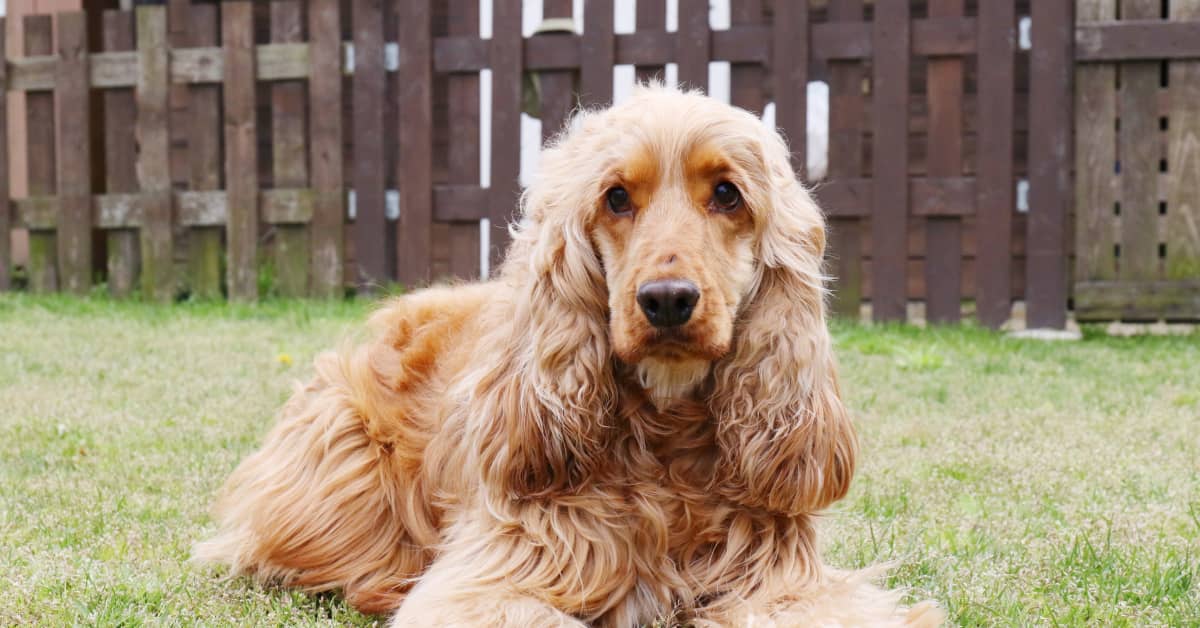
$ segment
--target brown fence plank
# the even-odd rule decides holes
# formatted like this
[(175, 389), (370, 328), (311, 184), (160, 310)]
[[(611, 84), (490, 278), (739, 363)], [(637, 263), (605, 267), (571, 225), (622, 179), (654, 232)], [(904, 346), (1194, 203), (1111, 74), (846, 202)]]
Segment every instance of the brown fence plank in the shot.
[(979, 239), (976, 292), (977, 316), (981, 324), (997, 329), (1011, 317), (1011, 266), (1012, 218), (1014, 210), (1014, 113), (1016, 20), (1014, 2), (983, 2), (979, 8), (979, 22), (988, 26), (979, 30), (978, 83), (977, 209), (976, 231), (984, 236)]
[[(1075, 69), (1075, 157), (1076, 161), (1075, 196), (1076, 227), (1075, 231), (1076, 277), (1078, 281), (1116, 279), (1114, 208), (1117, 201), (1114, 184), (1117, 143), (1115, 122), (1117, 118), (1116, 64), (1076, 64)], [(1077, 0), (1077, 24), (1116, 19), (1116, 0)], [(1077, 306), (1083, 295), (1076, 295)]]
[[(480, 180), (480, 80), (477, 74), (457, 74), (446, 77), (448, 126), (446, 147), (448, 174), (447, 183), (477, 185)], [(449, 271), (452, 275), (462, 278), (476, 278), (480, 273), (480, 226), (477, 220), (451, 222), (447, 228)], [(452, 0), (446, 3), (448, 35), (477, 36), (479, 25), (478, 2), (467, 0)], [(502, 31), (500, 15), (506, 8), (506, 2), (494, 2), (493, 7), (494, 15), (491, 63), (495, 64), (495, 49), (499, 40), (506, 41), (512, 39), (511, 26)], [(507, 74), (502, 80), (493, 69), (493, 113), (513, 88), (506, 81), (520, 81)], [(494, 120), (492, 126), (492, 139), (494, 148), (507, 131), (508, 126), (518, 124), (510, 120), (500, 123)], [(498, 181), (493, 169), (493, 192)], [(499, 165), (493, 153), (492, 165), (494, 169)], [(489, 200), (489, 212), (492, 204)]]
[(1061, 328), (1065, 325), (1067, 304), (1065, 226), (1067, 205), (1069, 201), (1070, 141), (1072, 96), (1070, 90), (1072, 63), (1072, 3), (1067, 0), (1045, 0), (1032, 3), (1032, 43), (1030, 77), (1030, 109), (1029, 154), (1030, 208), (1027, 222), (1026, 293), (1027, 307), (1026, 320), (1031, 328)]
[(584, 32), (581, 45), (580, 101), (585, 106), (600, 106), (609, 104), (612, 100), (613, 86), (613, 66), (615, 61), (614, 10), (613, 0), (592, 0), (584, 4)]
[[(761, 116), (766, 104), (766, 67), (761, 63), (730, 63), (730, 101), (733, 105), (753, 112)], [(764, 9), (762, 0), (743, 0), (745, 1), (732, 3), (730, 9), (731, 29), (743, 26), (761, 26), (765, 20)], [(776, 88), (776, 98), (778, 101), (778, 92)], [(777, 112), (776, 121), (780, 120)]]
[(355, 194), (354, 243), (360, 291), (370, 290), (387, 281), (390, 275), (386, 243), (387, 224), (385, 212), (386, 168), (384, 140), (384, 106), (385, 84), (383, 18), (381, 0), (354, 0), (352, 15), (354, 37), (353, 126), (353, 186)]
[[(30, 197), (51, 196), (56, 194), (57, 187), (56, 172), (56, 132), (54, 116), (54, 95), (50, 92), (28, 92), (26, 99), (26, 113), (28, 192)], [(31, 229), (29, 233), (29, 284), (31, 291), (41, 293), (52, 292), (58, 289), (58, 281), (56, 236), (54, 232)], [(52, 53), (52, 17), (48, 15), (29, 15), (24, 18), (25, 52), (27, 56), (48, 55)]]
[[(638, 0), (636, 4), (636, 29), (639, 33), (646, 32), (665, 32), (666, 26), (666, 0)], [(665, 66), (661, 64), (639, 64), (635, 66), (636, 80), (640, 83), (646, 82), (656, 78), (661, 80), (665, 79)], [(667, 58), (664, 54), (661, 58)]]
[[(557, 134), (563, 127), (575, 104), (575, 73), (569, 70), (564, 71), (544, 71), (537, 74), (541, 92), (540, 115), (543, 142)], [(572, 0), (543, 0), (543, 13), (544, 19), (572, 17)]]
[[(8, 146), (8, 117), (7, 96), (0, 97), (0, 292), (11, 289), (12, 254), (11, 249), (11, 227), (12, 205), (10, 195), (10, 172)], [(7, 85), (7, 69), (8, 65), (6, 28), (8, 24), (6, 18), (0, 16), (0, 85)]]
[(678, 66), (678, 81), (682, 87), (708, 91), (708, 70), (711, 40), (710, 36), (708, 0), (679, 0), (678, 13), (679, 30), (676, 39), (677, 46), (676, 59)]
[(909, 44), (909, 3), (905, 0), (878, 0), (875, 5), (873, 32), (874, 48), (873, 73), (873, 164), (874, 186), (872, 222), (873, 256), (873, 287), (872, 300), (873, 316), (876, 321), (904, 320), (906, 316), (906, 242), (902, 236), (906, 229), (908, 209), (908, 195), (896, 192), (907, 189), (908, 169), (908, 106)]
[[(137, 192), (136, 154), (137, 150), (135, 137), (128, 131), (136, 125), (136, 113), (133, 89), (108, 89), (103, 92), (106, 183), (105, 187), (107, 194), (127, 194)], [(126, 297), (133, 293), (139, 273), (140, 259), (137, 229), (122, 228), (106, 230), (108, 288), (113, 297)], [(126, 51), (134, 49), (133, 12), (110, 10), (103, 14), (103, 50), (108, 51)]]
[[(1176, 60), (1171, 62), (1169, 73), (1171, 100), (1168, 131), (1168, 181), (1166, 257), (1165, 278), (1175, 280), (1200, 279), (1200, 111), (1196, 108), (1200, 100), (1200, 60)], [(1171, 2), (1170, 17), (1173, 21), (1200, 21), (1200, 2)], [(1200, 307), (1196, 307), (1190, 316), (1200, 318)]]
[(251, 2), (240, 0), (221, 4), (222, 41), (225, 52), (224, 121), (226, 187), (229, 211), (226, 228), (228, 293), (231, 300), (255, 300), (258, 296), (257, 244), (258, 232), (258, 210), (257, 139), (256, 130), (253, 7)]
[(783, 132), (787, 138), (792, 155), (793, 166), (803, 177), (806, 172), (807, 142), (807, 115), (808, 51), (809, 45), (807, 3), (777, 3), (774, 18), (774, 92), (776, 108), (776, 124)]
[(521, 0), (497, 0), (494, 4), (494, 27), (491, 52), (492, 67), (492, 105), (491, 190), (489, 202), (490, 242), (490, 268), (497, 268), (508, 243), (508, 226), (515, 214), (519, 198), (520, 123), (522, 60), (521, 53)]
[[(271, 87), (273, 159), (273, 184), (277, 189), (308, 188), (308, 177), (306, 142), (306, 115), (305, 86), (299, 81), (274, 82)], [(277, 290), (282, 297), (304, 297), (308, 293), (309, 249), (309, 230), (307, 224), (275, 224), (274, 255)], [(300, 4), (295, 0), (274, 0), (270, 7), (271, 40), (275, 43), (298, 43), (304, 39)]]
[(433, 188), (433, 140), (432, 7), (429, 0), (416, 0), (401, 17), (400, 59), (399, 138), (398, 180), (401, 208), (397, 246), (397, 273), (399, 281), (409, 286), (421, 285), (431, 279), (432, 260)]
[(57, 105), (58, 131), (58, 191), (60, 199), (60, 217), (56, 234), (57, 256), (61, 289), (76, 294), (86, 294), (91, 286), (91, 219), (92, 169), (90, 147), (90, 91), (88, 83), (88, 50), (86, 15), (82, 12), (66, 12), (56, 14), (58, 61), (55, 100)]
[[(857, 179), (862, 176), (863, 153), (863, 132), (860, 126), (864, 108), (862, 86), (865, 73), (862, 62), (855, 60), (829, 61), (829, 81), (830, 89), (828, 163), (826, 177), (829, 182)], [(854, 320), (858, 319), (863, 293), (862, 241), (864, 228), (863, 221), (857, 218), (840, 219), (831, 215), (828, 256), (832, 263), (835, 280), (832, 306), (835, 314)], [(862, 0), (831, 0), (829, 7), (830, 23), (861, 21), (863, 14)], [(854, 207), (864, 215), (869, 214), (870, 197), (863, 197)], [(829, 212), (831, 207), (825, 206), (824, 211)]]
[[(930, 58), (927, 64), (927, 95), (929, 111), (929, 130), (927, 136), (927, 172), (929, 177), (957, 177), (962, 175), (964, 69), (962, 59), (953, 57)], [(928, 217), (926, 224), (926, 319), (931, 323), (955, 323), (961, 319), (962, 227), (960, 218), (948, 217)], [(928, 0), (929, 17), (961, 17), (964, 11), (964, 0)]]
[[(1159, 63), (1155, 61), (1124, 62), (1120, 66), (1120, 128), (1118, 136), (1120, 156), (1121, 208), (1120, 217), (1120, 254), (1118, 260), (1118, 277), (1128, 280), (1148, 280), (1158, 276), (1158, 240), (1157, 236), (1158, 206), (1157, 184), (1161, 151), (1157, 106), (1157, 94), (1159, 87)], [(1121, 16), (1125, 19), (1159, 18), (1160, 5), (1159, 0), (1123, 0)]]
[(308, 8), (310, 51), (309, 107), (311, 112), (324, 112), (324, 115), (309, 115), (310, 139), (309, 145), (314, 197), (314, 211), (310, 225), (311, 247), (311, 286), (313, 295), (326, 298), (341, 296), (344, 274), (344, 243), (345, 197), (343, 167), (343, 117), (337, 113), (342, 110), (341, 39), (339, 0), (310, 0)]
[[(189, 188), (195, 191), (212, 191), (222, 189), (221, 174), (222, 165), (221, 146), (221, 90), (219, 85), (191, 85), (189, 97), (190, 117), (188, 128)], [(217, 227), (192, 227), (187, 230), (188, 252), (188, 285), (193, 299), (215, 299), (221, 297), (221, 229)], [(217, 6), (210, 4), (191, 5), (187, 34), (190, 46), (199, 47), (216, 46), (219, 42), (220, 29)]]
[(166, 8), (161, 6), (139, 6), (136, 10), (136, 35), (139, 59), (139, 73), (136, 93), (138, 152), (137, 163), (138, 185), (146, 197), (141, 231), (142, 277), (143, 295), (158, 301), (170, 301), (175, 295), (172, 230), (169, 121), (168, 115), (169, 79)]

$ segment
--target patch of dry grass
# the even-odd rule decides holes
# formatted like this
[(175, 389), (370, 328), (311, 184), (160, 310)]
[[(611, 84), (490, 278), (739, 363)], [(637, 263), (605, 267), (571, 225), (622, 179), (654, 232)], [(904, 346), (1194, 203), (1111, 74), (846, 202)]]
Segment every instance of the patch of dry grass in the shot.
[[(1197, 625), (1200, 603), (1200, 338), (1107, 339), (1090, 334), (1079, 344), (1014, 341), (969, 328), (925, 330), (838, 326), (836, 332), (848, 400), (859, 420), (863, 445), (862, 469), (851, 494), (825, 518), (826, 544), (831, 562), (849, 567), (894, 559), (893, 583), (943, 601), (962, 625)], [(159, 624), (253, 625), (370, 624), (336, 598), (265, 589), (186, 563), (189, 546), (212, 529), (205, 510), (221, 480), (261, 437), (294, 381), (307, 376), (311, 357), (356, 329), (367, 307), (361, 304), (271, 303), (259, 306), (189, 305), (175, 307), (0, 295), (0, 624)]]

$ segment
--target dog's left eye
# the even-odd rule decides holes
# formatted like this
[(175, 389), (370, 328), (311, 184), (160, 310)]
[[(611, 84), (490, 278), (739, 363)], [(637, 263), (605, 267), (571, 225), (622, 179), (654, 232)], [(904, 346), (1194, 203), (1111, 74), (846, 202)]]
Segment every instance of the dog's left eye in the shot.
[(717, 184), (714, 189), (713, 194), (713, 204), (718, 211), (727, 212), (736, 210), (740, 205), (742, 200), (740, 192), (736, 186), (729, 182), (725, 181)]

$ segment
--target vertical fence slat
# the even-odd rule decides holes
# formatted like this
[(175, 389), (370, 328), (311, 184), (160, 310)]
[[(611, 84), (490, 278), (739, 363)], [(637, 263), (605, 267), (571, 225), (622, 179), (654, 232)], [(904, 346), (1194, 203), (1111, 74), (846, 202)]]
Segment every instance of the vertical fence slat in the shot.
[[(104, 106), (105, 164), (106, 190), (108, 194), (127, 194), (137, 192), (136, 154), (137, 150), (135, 139), (128, 131), (136, 126), (136, 113), (133, 89), (108, 89), (103, 92)], [(108, 288), (113, 297), (127, 297), (133, 292), (139, 271), (139, 254), (138, 231), (134, 229), (109, 229), (106, 234)], [(103, 49), (107, 52), (134, 50), (133, 12), (110, 10), (103, 14)]]
[(873, 318), (878, 321), (904, 320), (906, 316), (907, 259), (908, 171), (908, 105), (910, 46), (909, 27), (909, 3), (905, 0), (878, 0), (875, 5), (873, 32), (873, 130), (872, 296)]
[[(7, 94), (0, 94), (0, 291), (11, 290), (11, 270), (12, 266), (11, 239), (12, 206), (10, 197), (8, 139), (7, 127), (8, 121)], [(0, 16), (0, 85), (7, 85), (7, 39), (6, 35), (7, 19)]]
[[(637, 32), (658, 31), (666, 31), (666, 0), (637, 0), (636, 5), (636, 28)], [(635, 70), (636, 79), (640, 84), (656, 78), (665, 80), (665, 67), (661, 65), (637, 65)]]
[[(1117, 116), (1116, 65), (1112, 63), (1091, 63), (1075, 65), (1075, 150), (1076, 168), (1075, 193), (1076, 231), (1075, 247), (1076, 259), (1076, 278), (1081, 281), (1094, 280), (1111, 280), (1116, 278), (1114, 207), (1117, 201), (1114, 185), (1117, 141), (1115, 123)], [(1116, 0), (1076, 0), (1078, 22), (1112, 21), (1116, 19)]]
[(1066, 257), (1064, 229), (1069, 192), (1069, 147), (1071, 127), (1071, 96), (1070, 86), (1073, 42), (1072, 3), (1067, 0), (1040, 0), (1032, 4), (1032, 44), (1030, 76), (1030, 124), (1029, 137), (1030, 207), (1027, 224), (1026, 292), (1027, 306), (1027, 324), (1032, 328), (1046, 327), (1062, 328), (1066, 321)]
[[(765, 87), (766, 83), (766, 68), (760, 63), (730, 63), (730, 101), (733, 105), (761, 115), (765, 107), (766, 101)], [(765, 23), (765, 18), (762, 0), (743, 0), (745, 1), (732, 3), (730, 9), (731, 26), (757, 26)], [(777, 50), (781, 43), (775, 38), (775, 47), (774, 58), (782, 58)], [(778, 87), (775, 88), (776, 97), (778, 101)], [(776, 120), (780, 121), (777, 113)]]
[(136, 10), (139, 69), (136, 93), (137, 117), (136, 126), (138, 142), (137, 173), (143, 200), (143, 219), (141, 229), (142, 276), (143, 295), (158, 301), (169, 301), (174, 297), (175, 287), (173, 268), (172, 214), (168, 104), (169, 78), (166, 8), (161, 6), (139, 6)]
[(490, 195), (489, 200), (490, 242), (490, 268), (497, 268), (508, 243), (508, 227), (517, 207), (519, 194), (520, 126), (522, 61), (522, 40), (521, 36), (522, 4), (519, 0), (497, 0), (494, 4), (494, 23), (491, 49), (492, 77), (492, 122)]
[[(1121, 195), (1119, 276), (1125, 280), (1147, 280), (1158, 276), (1158, 183), (1161, 146), (1158, 124), (1159, 62), (1155, 61), (1121, 62), (1120, 117), (1119, 139)], [(1159, 18), (1160, 0), (1122, 0), (1122, 20)]]
[[(308, 177), (306, 143), (306, 109), (304, 85), (298, 81), (279, 81), (271, 85), (273, 160), (273, 183), (276, 188), (308, 188)], [(303, 224), (279, 224), (273, 226), (275, 231), (274, 250), (275, 269), (279, 294), (286, 297), (299, 297), (307, 295), (309, 260), (309, 228)], [(271, 42), (276, 43), (297, 43), (303, 41), (301, 6), (294, 0), (273, 0), (270, 9)]]
[[(960, 177), (963, 171), (962, 157), (964, 68), (962, 57), (929, 58), (927, 65), (928, 132), (927, 137), (927, 171), (929, 177)], [(961, 317), (962, 247), (962, 220), (955, 216), (929, 217), (926, 223), (925, 280), (926, 286), (926, 319), (932, 323), (956, 323)], [(964, 0), (929, 0), (928, 10), (930, 18), (963, 16)]]
[(310, 0), (308, 8), (310, 52), (309, 106), (314, 115), (309, 116), (310, 140), (309, 148), (314, 198), (313, 218), (310, 224), (311, 246), (311, 282), (313, 295), (328, 298), (341, 296), (344, 273), (344, 247), (345, 195), (343, 173), (342, 80), (342, 54), (339, 0)]
[(611, 103), (613, 92), (613, 66), (615, 61), (614, 14), (613, 0), (591, 0), (584, 4), (584, 30), (581, 47), (582, 59), (581, 63), (580, 92), (581, 103), (586, 106), (599, 106)]
[(400, 93), (398, 105), (400, 145), (397, 179), (402, 200), (397, 245), (398, 250), (397, 271), (399, 280), (409, 286), (423, 284), (431, 279), (433, 210), (432, 205), (433, 159), (433, 133), (432, 12), (431, 0), (415, 0), (400, 18)]
[(224, 99), (225, 116), (224, 124), (227, 205), (228, 209), (226, 230), (228, 292), (231, 300), (255, 300), (258, 295), (257, 249), (258, 227), (258, 197), (255, 70), (253, 16), (253, 4), (244, 0), (221, 3), (222, 41), (225, 56)]
[(708, 68), (710, 57), (710, 36), (708, 0), (679, 0), (677, 44), (676, 55), (678, 67), (678, 82), (686, 88), (708, 91)]
[(386, 226), (385, 203), (386, 169), (384, 138), (384, 107), (385, 83), (382, 0), (354, 0), (352, 12), (354, 43), (353, 118), (353, 186), (355, 194), (354, 240), (359, 291), (368, 290), (385, 282), (389, 277), (386, 249)]
[[(542, 136), (543, 142), (561, 131), (575, 103), (574, 83), (575, 73), (569, 70), (563, 71), (542, 71), (537, 74), (541, 93), (540, 114)], [(558, 18), (569, 18), (573, 17), (571, 0), (543, 0), (543, 19)]]
[[(54, 116), (54, 94), (48, 91), (29, 91), (26, 96), (26, 109), (28, 192), (30, 197), (53, 196), (57, 190), (56, 171), (56, 132)], [(36, 293), (52, 292), (58, 289), (57, 254), (55, 231), (31, 229), (29, 233), (29, 288)], [(52, 54), (52, 17), (48, 15), (27, 15), (24, 19), (25, 53), (29, 56)]]
[(1014, 129), (1015, 51), (1015, 4), (1008, 0), (1000, 2), (983, 2), (979, 8), (979, 23), (987, 26), (978, 29), (978, 123), (976, 210), (977, 220), (976, 306), (979, 322), (997, 329), (1009, 319), (1011, 312), (1011, 265), (1012, 217), (1014, 209), (1013, 142)]
[[(189, 164), (189, 188), (198, 191), (213, 191), (221, 189), (221, 90), (218, 85), (190, 85), (189, 102), (188, 154)], [(221, 297), (221, 229), (217, 227), (190, 227), (187, 233), (188, 251), (188, 283), (192, 299), (215, 299)], [(219, 42), (218, 7), (211, 4), (196, 4), (184, 9), (190, 11), (187, 33), (189, 44), (196, 47), (218, 46)]]
[[(1172, 60), (1169, 72), (1169, 85), (1171, 93), (1168, 133), (1168, 186), (1166, 256), (1165, 279), (1200, 279), (1200, 111), (1196, 108), (1200, 100), (1200, 60)], [(1170, 18), (1175, 21), (1200, 20), (1200, 2), (1182, 2), (1178, 0), (1171, 3)]]
[[(862, 85), (865, 75), (863, 64), (856, 60), (829, 62), (830, 88), (828, 162), (826, 178), (831, 181), (855, 179), (862, 176), (863, 151), (863, 133), (861, 127), (864, 107)], [(856, 217), (830, 219), (829, 255), (833, 265), (835, 280), (832, 308), (837, 315), (853, 320), (858, 320), (863, 293), (863, 276), (862, 243), (864, 232), (863, 221)], [(829, 6), (829, 20), (837, 22), (857, 22), (863, 19), (863, 0), (832, 0)]]
[[(480, 76), (476, 74), (452, 74), (446, 77), (448, 130), (447, 163), (449, 172), (448, 181), (455, 184), (480, 185)], [(449, 271), (459, 278), (475, 278), (480, 274), (480, 224), (474, 221), (450, 222), (448, 227)], [(515, 81), (519, 92), (519, 76), (501, 75), (496, 66), (498, 42), (511, 39), (511, 33), (505, 30), (500, 15), (505, 9), (506, 2), (493, 2), (494, 16), (491, 61), (493, 72), (493, 114), (495, 118), (497, 108), (505, 106), (505, 95), (512, 91), (508, 81)], [(446, 3), (448, 14), (447, 34), (476, 37), (479, 32), (479, 3), (472, 0), (450, 0)], [(505, 135), (516, 122), (510, 120), (500, 123), (493, 119), (493, 146), (502, 141), (513, 141), (511, 135)], [(494, 195), (499, 180), (496, 168), (503, 169), (506, 164), (498, 164), (493, 152), (492, 190)], [(489, 212), (494, 210), (494, 201), (489, 200)]]
[(792, 155), (793, 168), (806, 177), (808, 52), (809, 43), (807, 2), (778, 2), (775, 9), (773, 64), (776, 124), (786, 136)]

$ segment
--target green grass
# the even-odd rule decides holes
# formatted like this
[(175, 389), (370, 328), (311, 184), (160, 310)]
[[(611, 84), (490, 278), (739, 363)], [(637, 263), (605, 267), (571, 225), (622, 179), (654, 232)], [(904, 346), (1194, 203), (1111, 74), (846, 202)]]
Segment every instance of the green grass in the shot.
[[(855, 488), (823, 520), (828, 560), (846, 568), (893, 560), (891, 583), (943, 602), (958, 625), (1200, 626), (1200, 341), (1198, 337), (1109, 339), (1089, 329), (1081, 343), (1017, 341), (971, 327), (929, 329), (835, 326), (846, 396), (860, 426), (862, 454)], [(0, 625), (153, 624), (258, 625), (371, 624), (336, 598), (265, 589), (187, 562), (189, 546), (212, 531), (206, 508), (225, 475), (260, 439), (294, 382), (307, 376), (312, 355), (357, 332), (368, 307), (361, 303), (186, 304), (169, 307), (107, 301), (0, 295)]]

